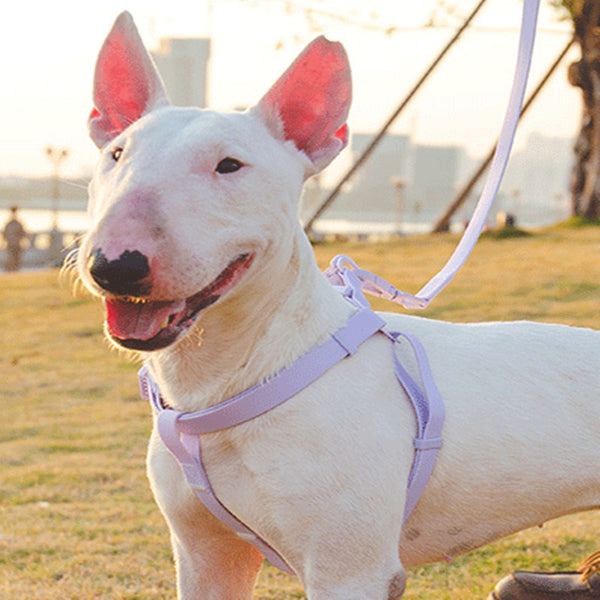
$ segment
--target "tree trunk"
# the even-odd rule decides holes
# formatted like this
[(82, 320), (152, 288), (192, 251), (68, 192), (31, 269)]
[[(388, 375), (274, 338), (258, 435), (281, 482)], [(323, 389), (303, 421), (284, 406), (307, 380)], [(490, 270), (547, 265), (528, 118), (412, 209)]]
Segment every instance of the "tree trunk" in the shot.
[(571, 181), (572, 215), (593, 219), (600, 219), (600, 0), (584, 0), (579, 5), (580, 9), (573, 16), (575, 31), (575, 38), (581, 50), (581, 60), (570, 65), (568, 75), (570, 83), (582, 90), (583, 106), (581, 128), (574, 148), (575, 158)]

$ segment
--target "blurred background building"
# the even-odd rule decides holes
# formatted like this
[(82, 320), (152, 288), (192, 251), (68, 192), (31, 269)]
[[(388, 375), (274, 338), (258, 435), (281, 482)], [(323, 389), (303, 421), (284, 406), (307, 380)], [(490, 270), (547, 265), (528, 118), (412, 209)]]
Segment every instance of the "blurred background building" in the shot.
[(207, 38), (164, 38), (160, 40), (158, 49), (151, 54), (167, 88), (171, 102), (179, 106), (197, 106), (205, 109), (208, 104), (208, 73), (211, 50), (211, 40)]
[[(315, 233), (410, 233), (430, 231), (433, 224), (478, 166), (480, 158), (471, 155), (459, 145), (419, 143), (411, 134), (388, 133), (335, 201), (314, 226)], [(518, 151), (513, 153), (491, 216), (499, 212), (511, 213), (521, 227), (548, 225), (569, 217), (568, 187), (572, 162), (573, 139), (532, 133)], [(10, 206), (18, 205), (27, 230), (31, 234), (30, 247), (24, 256), (43, 262), (49, 244), (47, 232), (53, 229), (52, 207), (59, 207), (58, 228), (65, 233), (64, 243), (75, 240), (78, 233), (86, 229), (87, 180), (59, 179), (57, 171), (53, 177), (0, 177), (0, 220), (5, 220)], [(210, 37), (167, 37), (159, 40), (152, 56), (161, 74), (171, 100), (176, 106), (210, 107), (210, 67), (212, 44)], [(333, 164), (333, 172), (309, 181), (301, 202), (300, 215), (305, 219), (313, 213), (335, 182), (341, 164), (339, 159)], [(356, 159), (370, 143), (375, 134), (367, 131), (352, 132), (349, 149), (345, 151), (346, 162)], [(481, 190), (476, 187), (469, 199), (453, 218), (453, 227), (460, 230), (470, 215)]]

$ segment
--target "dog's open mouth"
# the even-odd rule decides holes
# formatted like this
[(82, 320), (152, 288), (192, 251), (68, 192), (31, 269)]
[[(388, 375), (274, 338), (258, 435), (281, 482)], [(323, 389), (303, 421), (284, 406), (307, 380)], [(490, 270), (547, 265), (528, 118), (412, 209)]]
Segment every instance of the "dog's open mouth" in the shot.
[(107, 329), (110, 336), (114, 341), (125, 348), (141, 351), (152, 351), (164, 348), (175, 342), (180, 336), (192, 326), (199, 312), (214, 303), (234, 286), (249, 268), (254, 258), (254, 254), (242, 254), (234, 260), (208, 285), (199, 292), (185, 299), (178, 299), (170, 301), (154, 301), (135, 298), (113, 298), (105, 300)]

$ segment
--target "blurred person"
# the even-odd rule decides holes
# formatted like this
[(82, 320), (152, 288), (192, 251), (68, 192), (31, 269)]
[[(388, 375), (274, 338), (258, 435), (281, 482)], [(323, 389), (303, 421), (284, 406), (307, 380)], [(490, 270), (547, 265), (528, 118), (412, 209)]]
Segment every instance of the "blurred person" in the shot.
[(6, 245), (7, 253), (7, 257), (5, 267), (5, 271), (18, 271), (21, 266), (21, 256), (23, 248), (22, 242), (26, 235), (25, 229), (18, 218), (18, 207), (13, 205), (10, 209), (11, 214), (10, 218), (7, 222), (2, 233)]

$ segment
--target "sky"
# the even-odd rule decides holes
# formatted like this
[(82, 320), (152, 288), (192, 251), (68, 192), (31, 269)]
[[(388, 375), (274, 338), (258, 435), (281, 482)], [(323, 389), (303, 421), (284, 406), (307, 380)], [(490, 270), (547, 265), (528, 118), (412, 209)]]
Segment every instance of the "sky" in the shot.
[[(345, 44), (353, 70), (354, 98), (349, 123), (351, 131), (374, 131), (382, 124), (477, 2), (472, 0), (302, 0), (108, 0), (93, 4), (76, 0), (56, 0), (44, 3), (23, 0), (3, 5), (0, 34), (0, 176), (42, 176), (51, 173), (51, 165), (45, 154), (45, 147), (69, 148), (69, 156), (61, 168), (61, 174), (81, 178), (91, 173), (98, 152), (87, 136), (86, 121), (91, 108), (93, 70), (97, 53), (116, 16), (123, 10), (131, 11), (147, 48), (154, 49), (162, 37), (213, 37), (209, 90), (210, 107), (225, 110), (254, 104), (309, 41), (320, 33)], [(410, 134), (416, 143), (463, 145), (471, 155), (485, 154), (499, 132), (512, 80), (522, 0), (489, 0), (474, 23), (393, 128), (394, 132)], [(566, 66), (578, 57), (573, 49), (519, 129), (516, 146), (523, 145), (532, 131), (553, 137), (573, 137), (579, 128), (580, 94), (566, 82)], [(530, 90), (569, 39), (570, 23), (560, 20), (558, 13), (543, 1), (530, 82)], [(437, 27), (422, 29), (434, 14)], [(339, 13), (344, 19), (332, 18), (323, 13)], [(307, 17), (306, 5), (318, 10)], [(390, 35), (383, 31), (388, 27), (396, 28)]]

